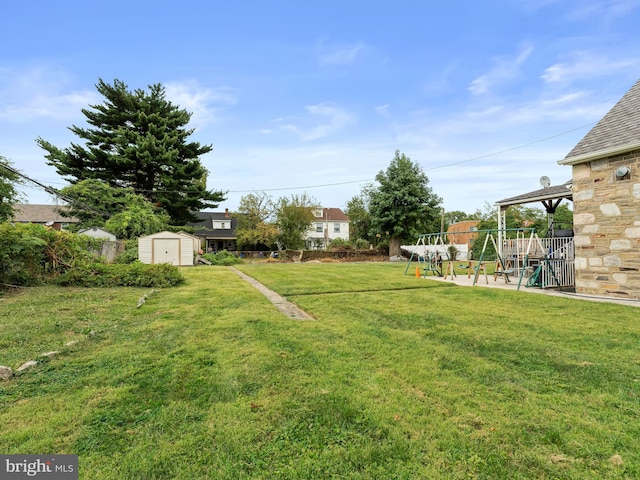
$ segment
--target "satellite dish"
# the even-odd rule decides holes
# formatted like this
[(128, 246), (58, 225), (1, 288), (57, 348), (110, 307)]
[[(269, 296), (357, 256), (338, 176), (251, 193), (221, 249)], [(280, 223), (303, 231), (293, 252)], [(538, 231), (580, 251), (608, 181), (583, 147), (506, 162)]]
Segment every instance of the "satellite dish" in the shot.
[(53, 225), (54, 223), (54, 221), (47, 221), (45, 224), (45, 226), (49, 226), (48, 227)]
[(549, 177), (545, 176), (541, 176), (543, 177), (540, 177), (540, 184), (542, 188), (546, 188), (550, 185), (550, 181)]

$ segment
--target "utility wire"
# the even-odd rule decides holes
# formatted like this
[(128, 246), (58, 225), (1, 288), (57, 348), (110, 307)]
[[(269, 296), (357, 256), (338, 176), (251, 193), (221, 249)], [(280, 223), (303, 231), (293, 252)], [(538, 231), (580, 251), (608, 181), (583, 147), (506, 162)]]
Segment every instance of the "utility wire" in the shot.
[[(524, 148), (556, 138), (579, 130), (593, 125), (597, 122), (591, 122), (572, 129), (540, 139), (502, 150), (463, 160), (443, 164), (423, 169), (427, 171), (450, 167), (483, 159), (499, 155)], [(263, 189), (239, 190), (230, 190), (226, 193), (249, 193), (259, 191), (268, 192), (294, 190), (319, 188), (362, 183), (375, 181), (375, 179), (370, 178), (368, 179), (340, 182), (312, 185)], [(86, 209), (91, 210), (102, 215), (110, 216), (107, 212), (100, 211), (78, 200), (72, 198), (49, 186), (44, 185), (36, 180), (30, 178), (18, 171), (0, 163), (6, 169), (37, 185), (48, 193), (57, 196), (70, 203), (74, 203)], [(144, 192), (175, 192), (175, 190), (157, 190), (134, 189), (137, 193)]]
[[(465, 163), (469, 163), (475, 161), (513, 151), (524, 148), (556, 138), (593, 125), (597, 122), (591, 122), (575, 128), (554, 135), (502, 150), (467, 159), (430, 167), (423, 169), (426, 171), (430, 171), (438, 169), (450, 167)], [(306, 189), (326, 187), (350, 184), (370, 182), (376, 179), (367, 179), (363, 180), (359, 180), (335, 183), (294, 187), (290, 187), (266, 189), (240, 190), (229, 191), (229, 193), (246, 193), (258, 191), (274, 191), (291, 190)]]
[(59, 198), (68, 203), (73, 204), (79, 207), (97, 214), (103, 217), (107, 218), (111, 217), (109, 213), (95, 208), (79, 200), (73, 198), (55, 189), (27, 176), (21, 172), (1, 162), (0, 163), (0, 167), (4, 168), (8, 171), (20, 177), (29, 182), (33, 183), (46, 192)]

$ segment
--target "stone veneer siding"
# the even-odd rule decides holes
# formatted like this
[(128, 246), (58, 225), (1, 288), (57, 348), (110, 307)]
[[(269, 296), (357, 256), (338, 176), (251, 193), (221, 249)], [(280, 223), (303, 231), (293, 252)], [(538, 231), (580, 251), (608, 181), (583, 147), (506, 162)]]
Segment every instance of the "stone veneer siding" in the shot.
[[(632, 299), (640, 299), (640, 149), (624, 154), (573, 166), (574, 239), (575, 249), (576, 291), (584, 294), (613, 296)], [(628, 166), (631, 171), (629, 179), (617, 180), (614, 171), (621, 166)]]

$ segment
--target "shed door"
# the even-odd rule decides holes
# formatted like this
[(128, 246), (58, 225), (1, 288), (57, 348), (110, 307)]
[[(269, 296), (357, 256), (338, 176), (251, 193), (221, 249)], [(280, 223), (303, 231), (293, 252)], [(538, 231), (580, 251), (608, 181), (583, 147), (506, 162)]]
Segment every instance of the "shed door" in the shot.
[(161, 263), (169, 263), (173, 265), (180, 265), (180, 239), (153, 239), (153, 259), (152, 263), (156, 264)]

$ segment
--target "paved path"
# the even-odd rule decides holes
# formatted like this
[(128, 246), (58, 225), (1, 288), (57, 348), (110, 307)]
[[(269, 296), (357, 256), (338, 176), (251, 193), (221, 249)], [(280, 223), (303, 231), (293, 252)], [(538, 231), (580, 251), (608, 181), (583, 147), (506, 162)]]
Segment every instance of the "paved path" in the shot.
[(296, 305), (290, 302), (275, 292), (269, 289), (261, 283), (237, 269), (233, 267), (228, 267), (243, 279), (252, 285), (259, 291), (285, 315), (290, 318), (298, 320), (311, 320), (314, 318), (296, 306)]

